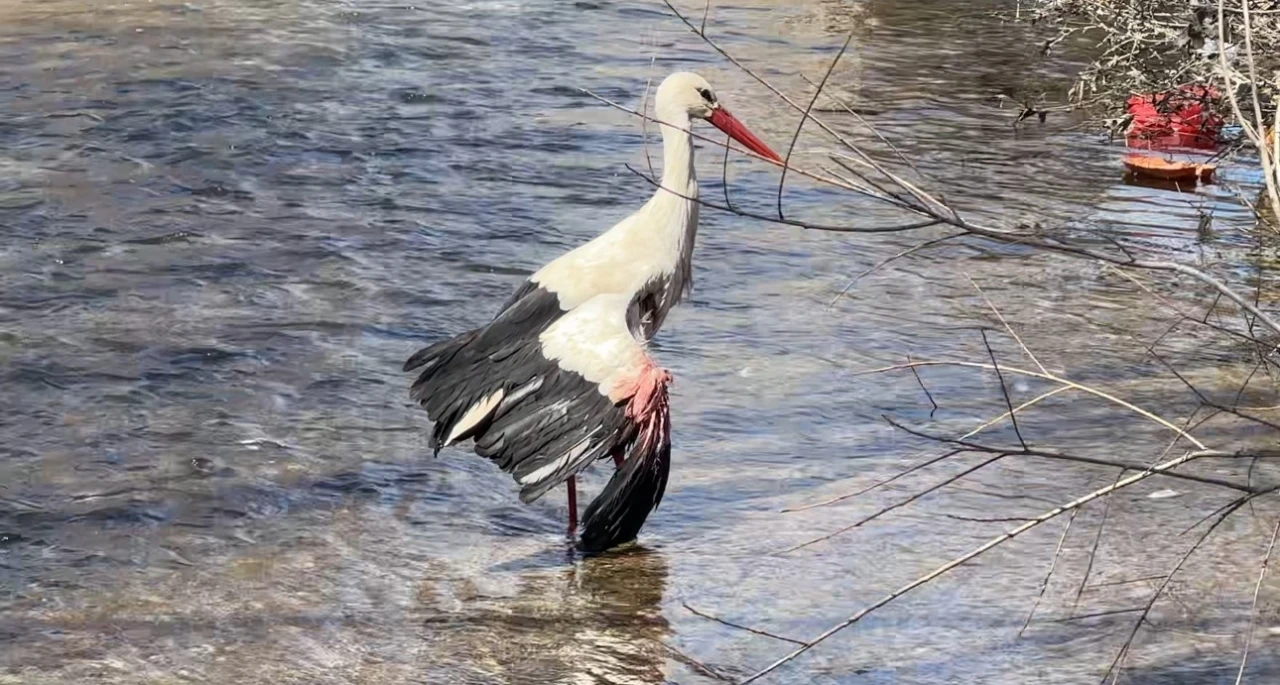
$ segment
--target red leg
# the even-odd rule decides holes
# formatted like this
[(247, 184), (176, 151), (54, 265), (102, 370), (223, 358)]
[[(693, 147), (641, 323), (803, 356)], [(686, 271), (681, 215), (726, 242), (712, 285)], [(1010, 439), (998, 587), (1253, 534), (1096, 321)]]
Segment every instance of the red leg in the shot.
[(569, 524), (568, 532), (571, 537), (575, 534), (577, 527), (576, 479), (576, 475), (570, 477), (567, 482), (568, 494)]
[(615, 464), (615, 468), (621, 468), (624, 462), (624, 455), (622, 449), (618, 448), (611, 451), (611, 455)]

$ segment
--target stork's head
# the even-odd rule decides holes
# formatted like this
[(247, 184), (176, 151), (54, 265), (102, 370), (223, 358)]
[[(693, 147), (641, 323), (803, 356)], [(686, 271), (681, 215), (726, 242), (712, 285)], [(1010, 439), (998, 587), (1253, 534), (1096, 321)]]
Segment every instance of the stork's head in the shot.
[(655, 99), (655, 109), (658, 119), (670, 123), (677, 123), (683, 118), (706, 120), (754, 153), (779, 162), (784, 160), (753, 134), (727, 110), (717, 98), (709, 83), (703, 77), (691, 72), (677, 72), (668, 76), (658, 88)]

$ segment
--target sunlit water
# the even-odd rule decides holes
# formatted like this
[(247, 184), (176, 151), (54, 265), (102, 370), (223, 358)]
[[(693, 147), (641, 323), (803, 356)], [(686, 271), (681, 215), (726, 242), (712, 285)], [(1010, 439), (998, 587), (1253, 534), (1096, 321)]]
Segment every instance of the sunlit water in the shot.
[[(622, 165), (645, 168), (638, 122), (578, 92), (581, 87), (638, 107), (647, 81), (679, 68), (703, 72), (735, 113), (777, 149), (785, 149), (799, 118), (691, 35), (659, 4), (640, 2), (347, 2), (21, 0), (0, 5), (0, 683), (643, 683), (708, 681), (699, 664), (743, 677), (794, 647), (694, 616), (682, 604), (791, 637), (808, 638), (913, 577), (1015, 524), (981, 519), (1027, 517), (1115, 479), (1114, 470), (1010, 460), (862, 528), (785, 556), (777, 551), (845, 525), (963, 466), (946, 464), (878, 493), (797, 514), (778, 511), (862, 488), (939, 449), (888, 427), (881, 415), (942, 433), (966, 431), (1005, 410), (997, 380), (972, 369), (928, 369), (921, 374), (940, 408), (936, 415), (911, 375), (859, 376), (855, 372), (916, 357), (985, 361), (981, 325), (1006, 364), (1033, 369), (965, 277), (983, 287), (1046, 366), (1185, 422), (1197, 402), (1145, 349), (1171, 321), (1155, 299), (1095, 264), (973, 244), (937, 247), (866, 277), (829, 308), (852, 275), (932, 234), (852, 236), (807, 232), (704, 211), (693, 301), (673, 312), (653, 352), (674, 373), (675, 461), (669, 492), (632, 551), (583, 562), (568, 550), (563, 493), (521, 506), (508, 476), (460, 449), (429, 458), (423, 414), (409, 403), (400, 363), (419, 346), (486, 321), (524, 274), (623, 217), (651, 191)], [(1077, 63), (1070, 56), (1037, 63), (1033, 34), (985, 15), (1000, 4), (746, 1), (714, 6), (707, 27), (766, 77), (803, 98), (850, 29), (856, 38), (832, 81), (959, 206), (991, 222), (1067, 225), (1192, 263), (1225, 257), (1241, 280), (1254, 273), (1235, 185), (1255, 195), (1257, 174), (1246, 163), (1223, 169), (1226, 183), (1181, 194), (1123, 184), (1118, 150), (1059, 113), (1017, 128), (991, 97), (1007, 86), (1062, 85)], [(1035, 623), (1018, 639), (1062, 530), (1055, 522), (875, 614), (771, 676), (778, 683), (1066, 683), (1100, 678), (1136, 615), (1060, 619), (1139, 606), (1194, 536), (1176, 534), (1230, 499), (1230, 492), (1153, 479), (1112, 500), (1089, 586), (1072, 609), (1103, 507), (1087, 507), (1077, 520)], [(1220, 683), (1235, 677), (1256, 569), (1278, 507), (1265, 501), (1229, 521), (1156, 609), (1125, 674), (1129, 683)], [(1082, 394), (1060, 394), (1024, 416), (1019, 429), (1034, 444), (1142, 462), (1160, 455), (1170, 433)], [(1189, 379), (1230, 397), (1252, 367), (1248, 352), (1193, 326), (1165, 338), (1161, 348)], [(895, 213), (801, 180), (787, 184), (790, 213), (826, 222), (897, 223)], [(1252, 670), (1255, 683), (1280, 679), (1280, 584), (1263, 590)], [(772, 212), (777, 170), (737, 160), (728, 172), (736, 204)], [(699, 165), (706, 197), (722, 197), (718, 148), (703, 148)], [(1197, 434), (1225, 448), (1261, 437), (1222, 421)], [(795, 159), (816, 169), (832, 143), (805, 135)], [(1191, 282), (1152, 284), (1187, 307), (1205, 299)], [(1016, 377), (1012, 401), (1030, 400), (1050, 386)], [(858, 143), (875, 141), (845, 116), (826, 115)], [(1242, 478), (1244, 467), (1213, 463), (1200, 472)], [(1018, 437), (1004, 425), (985, 439), (1011, 445)], [(1198, 236), (1200, 212), (1214, 214), (1212, 237)], [(1278, 404), (1255, 383), (1249, 401)]]

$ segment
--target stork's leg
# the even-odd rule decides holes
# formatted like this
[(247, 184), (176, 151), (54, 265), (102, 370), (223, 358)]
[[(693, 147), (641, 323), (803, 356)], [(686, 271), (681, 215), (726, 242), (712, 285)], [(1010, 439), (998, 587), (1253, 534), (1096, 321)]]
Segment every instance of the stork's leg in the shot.
[(624, 452), (621, 447), (617, 447), (610, 451), (616, 468), (621, 468), (624, 462)]
[(569, 519), (568, 533), (571, 537), (576, 533), (577, 525), (576, 480), (576, 476), (571, 476), (567, 479)]

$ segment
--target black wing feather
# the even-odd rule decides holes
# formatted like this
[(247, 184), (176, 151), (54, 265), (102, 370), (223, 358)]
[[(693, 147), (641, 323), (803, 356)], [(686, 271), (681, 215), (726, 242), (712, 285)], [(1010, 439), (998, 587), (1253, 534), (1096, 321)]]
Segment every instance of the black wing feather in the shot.
[[(620, 444), (627, 442), (632, 434), (623, 407), (615, 406), (592, 382), (544, 357), (538, 335), (561, 315), (557, 298), (545, 289), (524, 289), (523, 297), (487, 326), (423, 349), (410, 362), (423, 369), (411, 389), (411, 397), (425, 408), (434, 425), (429, 444), (437, 454), (469, 409), (501, 390), (504, 400), (482, 420), (456, 436), (455, 440), (475, 439), (475, 453), (490, 459), (522, 485), (521, 499), (529, 503)], [(525, 480), (537, 472), (538, 478)]]
[(541, 288), (531, 280), (525, 280), (512, 294), (504, 303), (499, 312), (498, 316), (536, 290)]
[(430, 445), (437, 453), (457, 421), (463, 417), (469, 408), (512, 380), (521, 381), (532, 377), (532, 373), (520, 374), (523, 358), (517, 358), (532, 345), (536, 347), (539, 334), (564, 313), (555, 294), (538, 287), (523, 287), (517, 291), (520, 295), (489, 324), (419, 350), (404, 365), (404, 371), (421, 370), (410, 390), (410, 398), (425, 408), (434, 426)]
[[(597, 459), (603, 458), (613, 448), (628, 441), (633, 431), (622, 407), (615, 405), (592, 384), (573, 372), (564, 370), (550, 362), (540, 388), (514, 404), (500, 417), (493, 419), (476, 439), (475, 452), (492, 460), (522, 484), (521, 500), (532, 501)], [(545, 475), (526, 483), (522, 480), (540, 470), (556, 464), (560, 459), (564, 462)]]

